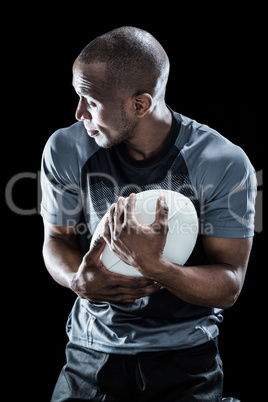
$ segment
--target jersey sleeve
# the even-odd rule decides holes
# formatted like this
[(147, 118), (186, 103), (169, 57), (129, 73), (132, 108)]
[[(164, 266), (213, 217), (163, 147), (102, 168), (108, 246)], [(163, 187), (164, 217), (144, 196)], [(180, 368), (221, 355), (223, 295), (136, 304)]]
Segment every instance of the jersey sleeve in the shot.
[(221, 142), (214, 141), (212, 147), (210, 143), (197, 155), (191, 169), (191, 176), (194, 177), (195, 194), (198, 199), (200, 208), (200, 233), (208, 236), (228, 238), (241, 238), (252, 237), (254, 233), (255, 198), (256, 198), (257, 188), (255, 171), (244, 151), (239, 147), (227, 141)]
[(81, 193), (79, 183), (79, 172), (77, 168), (77, 158), (75, 153), (75, 149), (71, 147), (63, 130), (58, 130), (51, 136), (47, 142), (43, 152), (41, 170), (41, 187), (42, 191), (41, 210), (41, 214), (44, 219), (50, 223), (57, 226), (70, 226), (79, 222), (82, 210)]

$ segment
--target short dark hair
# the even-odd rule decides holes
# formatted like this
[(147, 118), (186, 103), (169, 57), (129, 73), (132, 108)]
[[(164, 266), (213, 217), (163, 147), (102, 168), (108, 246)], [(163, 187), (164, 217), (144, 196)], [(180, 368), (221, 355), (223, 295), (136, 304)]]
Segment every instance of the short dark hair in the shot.
[(98, 62), (106, 62), (107, 80), (121, 88), (134, 91), (135, 94), (146, 92), (156, 95), (165, 90), (169, 72), (169, 60), (165, 51), (159, 42), (149, 33), (142, 29), (128, 26), (124, 26), (108, 32), (98, 37), (89, 43), (82, 51), (78, 57), (79, 62), (88, 64)]

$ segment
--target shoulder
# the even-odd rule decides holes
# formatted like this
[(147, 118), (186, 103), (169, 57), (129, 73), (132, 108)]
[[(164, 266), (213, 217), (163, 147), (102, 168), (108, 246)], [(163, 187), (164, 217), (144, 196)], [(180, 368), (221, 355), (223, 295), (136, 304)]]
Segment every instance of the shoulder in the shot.
[(98, 147), (95, 142), (91, 140), (87, 134), (82, 122), (78, 122), (71, 125), (71, 126), (59, 129), (52, 134), (49, 138), (44, 149), (48, 149), (53, 152), (56, 152), (60, 155), (69, 156), (73, 157), (76, 152), (80, 156), (90, 156), (90, 154), (95, 152)]
[(197, 177), (202, 181), (211, 181), (215, 184), (215, 180), (226, 178), (232, 174), (232, 181), (238, 180), (246, 174), (254, 172), (254, 170), (248, 157), (241, 147), (236, 145), (209, 126), (197, 122), (181, 115), (181, 130), (177, 142), (188, 169), (189, 173), (192, 177)]
[(250, 237), (254, 234), (254, 205), (256, 193), (256, 180), (254, 168), (242, 148), (234, 144), (215, 130), (205, 125), (181, 116), (181, 130), (177, 141), (186, 165), (195, 196), (199, 203), (199, 208), (201, 229), (201, 233), (208, 236), (237, 238)]
[(70, 165), (68, 166), (76, 165), (77, 168), (81, 168), (84, 164), (99, 148), (95, 142), (95, 141), (89, 138), (82, 122), (78, 122), (70, 126), (59, 129), (50, 136), (45, 146), (43, 153), (43, 158), (48, 165), (53, 164), (55, 168), (65, 165)]

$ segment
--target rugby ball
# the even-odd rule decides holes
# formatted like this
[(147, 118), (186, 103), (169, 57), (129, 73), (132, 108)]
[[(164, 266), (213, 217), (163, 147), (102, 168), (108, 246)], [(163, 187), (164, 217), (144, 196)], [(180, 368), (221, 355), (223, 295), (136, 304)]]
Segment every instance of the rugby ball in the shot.
[[(169, 261), (183, 266), (190, 256), (195, 245), (198, 233), (198, 219), (196, 211), (193, 204), (190, 199), (179, 193), (168, 190), (158, 189), (156, 190), (149, 190), (136, 194), (136, 199), (135, 212), (138, 222), (143, 225), (148, 225), (153, 223), (155, 219), (156, 207), (157, 200), (160, 196), (164, 196), (169, 209), (168, 220), (169, 229), (163, 254)], [(109, 270), (113, 272), (128, 276), (137, 277), (143, 276), (135, 268), (122, 261), (117, 255), (113, 253), (107, 244), (101, 256), (101, 260), (104, 266)], [(109, 212), (107, 212), (101, 220), (95, 230), (91, 242), (91, 247), (98, 235), (103, 233), (106, 220)]]

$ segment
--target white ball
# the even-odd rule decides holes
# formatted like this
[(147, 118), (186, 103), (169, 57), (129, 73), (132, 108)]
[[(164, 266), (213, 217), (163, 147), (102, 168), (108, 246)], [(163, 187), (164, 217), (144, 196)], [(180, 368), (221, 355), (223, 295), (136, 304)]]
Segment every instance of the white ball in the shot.
[[(156, 203), (159, 196), (164, 196), (169, 208), (168, 221), (169, 229), (163, 254), (169, 261), (183, 266), (190, 256), (195, 245), (198, 233), (198, 218), (193, 204), (190, 199), (179, 193), (169, 190), (157, 189), (141, 192), (136, 195), (135, 215), (140, 224), (148, 225), (153, 223), (155, 219), (156, 207)], [(101, 256), (101, 260), (104, 266), (112, 272), (128, 276), (136, 277), (143, 276), (135, 268), (125, 263), (116, 255), (112, 252), (107, 244)], [(91, 247), (98, 235), (103, 233), (106, 219), (108, 211), (99, 223), (92, 237)]]

